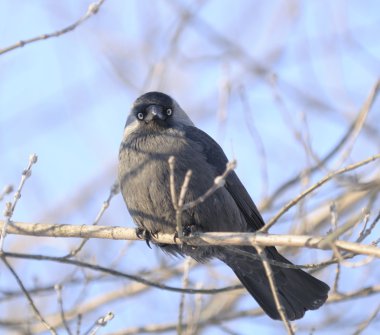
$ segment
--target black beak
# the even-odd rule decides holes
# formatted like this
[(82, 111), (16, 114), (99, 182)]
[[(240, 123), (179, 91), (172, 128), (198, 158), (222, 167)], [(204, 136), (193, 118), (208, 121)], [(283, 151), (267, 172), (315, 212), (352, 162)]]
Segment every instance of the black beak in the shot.
[(158, 105), (151, 105), (147, 107), (147, 113), (145, 117), (145, 122), (149, 122), (154, 119), (164, 120), (166, 119), (166, 115), (165, 115), (162, 107)]

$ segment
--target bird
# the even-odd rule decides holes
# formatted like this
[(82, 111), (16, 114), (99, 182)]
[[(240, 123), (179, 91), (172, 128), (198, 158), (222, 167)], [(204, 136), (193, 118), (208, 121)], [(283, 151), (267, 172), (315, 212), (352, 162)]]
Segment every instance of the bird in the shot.
[[(158, 233), (177, 235), (176, 205), (173, 201), (170, 182), (172, 175), (174, 180), (174, 191), (178, 196), (187, 172), (192, 171), (184, 199), (184, 204), (198, 199), (212, 187), (215, 179), (224, 173), (228, 160), (223, 150), (215, 140), (202, 130), (196, 127), (184, 110), (173, 98), (163, 92), (153, 91), (142, 95), (135, 100), (128, 115), (119, 152), (118, 178), (121, 192), (129, 212), (137, 227), (138, 235), (148, 241)], [(224, 184), (197, 206), (186, 209), (181, 214), (181, 224), (185, 235), (212, 232), (256, 232), (265, 225), (263, 218), (249, 194), (235, 172), (231, 171), (224, 180)], [(189, 256), (202, 264), (215, 257), (230, 267), (242, 284), (270, 318), (277, 320), (281, 319), (264, 266), (253, 246), (201, 246), (155, 243), (166, 253), (178, 256)], [(327, 284), (295, 266), (278, 252), (275, 247), (265, 247), (264, 252), (267, 259), (272, 263), (271, 267), (279, 298), (287, 319), (291, 321), (302, 318), (306, 311), (318, 309), (327, 301), (329, 288)], [(171, 157), (175, 158), (172, 173), (168, 162)]]

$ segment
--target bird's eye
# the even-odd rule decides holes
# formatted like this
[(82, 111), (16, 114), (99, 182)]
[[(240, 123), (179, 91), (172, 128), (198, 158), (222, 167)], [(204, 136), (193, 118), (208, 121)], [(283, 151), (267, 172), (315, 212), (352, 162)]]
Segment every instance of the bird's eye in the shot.
[(139, 120), (143, 120), (144, 118), (144, 114), (141, 112), (140, 111), (137, 115), (137, 117)]
[(166, 110), (166, 114), (169, 116), (172, 115), (172, 108), (171, 110), (170, 108)]

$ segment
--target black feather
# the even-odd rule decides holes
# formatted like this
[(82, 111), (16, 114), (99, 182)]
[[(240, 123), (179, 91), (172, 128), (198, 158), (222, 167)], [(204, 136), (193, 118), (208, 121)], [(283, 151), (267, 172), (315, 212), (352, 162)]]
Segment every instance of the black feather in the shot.
[[(150, 92), (137, 99), (128, 118), (124, 137), (120, 149), (119, 178), (122, 194), (133, 219), (139, 227), (152, 233), (160, 232), (174, 234), (176, 230), (176, 214), (171, 199), (169, 180), (170, 175), (168, 161), (170, 156), (175, 156), (175, 190), (179, 194), (186, 172), (191, 169), (192, 175), (184, 202), (195, 200), (212, 186), (214, 179), (225, 171), (228, 160), (220, 146), (207, 134), (194, 126), (186, 114), (172, 98), (160, 92)], [(187, 231), (211, 232), (253, 232), (263, 227), (264, 222), (257, 208), (235, 172), (231, 172), (226, 179), (225, 185), (199, 205), (184, 212), (182, 216), (182, 224)], [(253, 247), (215, 247), (211, 246), (193, 247), (185, 245), (181, 248), (176, 245), (160, 245), (164, 251), (177, 255), (189, 255), (201, 263), (211, 258), (218, 258), (230, 266), (245, 287), (269, 316), (274, 319), (280, 319), (275, 305), (272, 293), (262, 263)], [(319, 308), (326, 300), (329, 287), (321, 281), (299, 269), (281, 267), (272, 265), (274, 275), (279, 294), (287, 316), (291, 320), (301, 318), (307, 310)], [(143, 111), (152, 104), (173, 109), (173, 114), (163, 120), (152, 119), (147, 122), (136, 121), (136, 110)], [(275, 247), (269, 247), (264, 250), (269, 259), (286, 264), (292, 264), (277, 252)]]

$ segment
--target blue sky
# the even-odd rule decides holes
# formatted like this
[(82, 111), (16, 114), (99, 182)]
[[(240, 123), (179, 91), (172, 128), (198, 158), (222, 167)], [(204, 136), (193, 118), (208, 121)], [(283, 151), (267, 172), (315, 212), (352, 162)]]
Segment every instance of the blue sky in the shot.
[[(311, 162), (288, 125), (302, 133), (307, 125), (314, 152), (321, 157), (338, 141), (358, 111), (380, 74), (380, 45), (377, 38), (380, 26), (379, 1), (265, 1), (148, 1), (106, 0), (99, 13), (73, 31), (60, 37), (34, 43), (0, 56), (0, 188), (7, 184), (17, 184), (31, 152), (40, 156), (14, 215), (15, 220), (28, 222), (91, 223), (116, 177), (117, 155), (125, 120), (134, 99), (147, 90), (162, 90), (172, 95), (190, 115), (198, 126), (210, 134), (221, 144), (228, 155), (238, 160), (237, 172), (255, 201), (259, 203), (279, 185)], [(87, 9), (89, 1), (26, 1), (16, 2), (0, 0), (0, 49), (20, 40), (55, 31), (77, 20)], [(61, 255), (79, 242), (71, 240), (34, 239), (9, 236), (6, 241), (8, 250)], [(116, 307), (119, 316), (110, 325), (109, 331), (140, 324), (146, 310), (146, 296), (132, 300), (134, 308), (124, 315), (125, 302), (120, 301)], [(112, 260), (125, 244), (120, 242), (91, 241), (85, 254), (104, 264)], [(126, 253), (130, 268), (120, 263), (120, 267), (131, 272), (146, 268), (161, 257), (139, 244), (132, 247), (131, 255), (140, 255), (138, 261)], [(346, 164), (363, 159), (379, 152), (378, 136), (360, 136)], [(101, 224), (133, 226), (120, 195), (114, 199)], [(55, 281), (51, 269), (63, 270), (61, 265), (41, 265), (27, 267), (24, 280), (29, 284), (36, 276), (42, 283)], [(261, 318), (252, 321), (245, 319), (231, 324), (242, 334), (248, 334), (255, 326), (261, 334), (273, 332), (271, 321)], [(268, 185), (264, 182), (257, 140), (251, 136), (247, 117), (251, 118), (256, 133), (262, 140), (267, 156)], [(180, 29), (181, 17), (177, 9), (182, 6), (193, 8), (198, 12), (191, 22)], [(369, 116), (368, 123), (378, 135), (380, 116), (378, 101)], [(157, 322), (169, 320), (177, 305), (168, 310), (157, 310), (152, 317)], [(228, 85), (230, 93), (222, 119), (220, 103), (224, 85)], [(150, 294), (148, 299), (162, 299), (169, 304), (174, 294)], [(282, 198), (273, 209), (262, 213), (268, 219), (288, 198)], [(239, 97), (239, 89), (244, 89), (250, 108), (249, 112)], [(1, 287), (12, 285), (11, 278), (0, 274)], [(323, 312), (316, 312), (303, 323), (311, 323), (323, 316)], [(318, 193), (326, 198), (336, 184)], [(288, 193), (290, 198), (303, 189), (301, 185)], [(253, 306), (253, 300), (242, 299), (241, 306)], [(330, 169), (341, 166), (338, 161), (331, 164)], [(203, 276), (195, 271), (194, 280)], [(177, 33), (179, 42), (173, 45)], [(292, 221), (293, 213), (285, 218)], [(41, 272), (50, 275), (38, 277)], [(370, 166), (368, 176), (374, 171)]]

